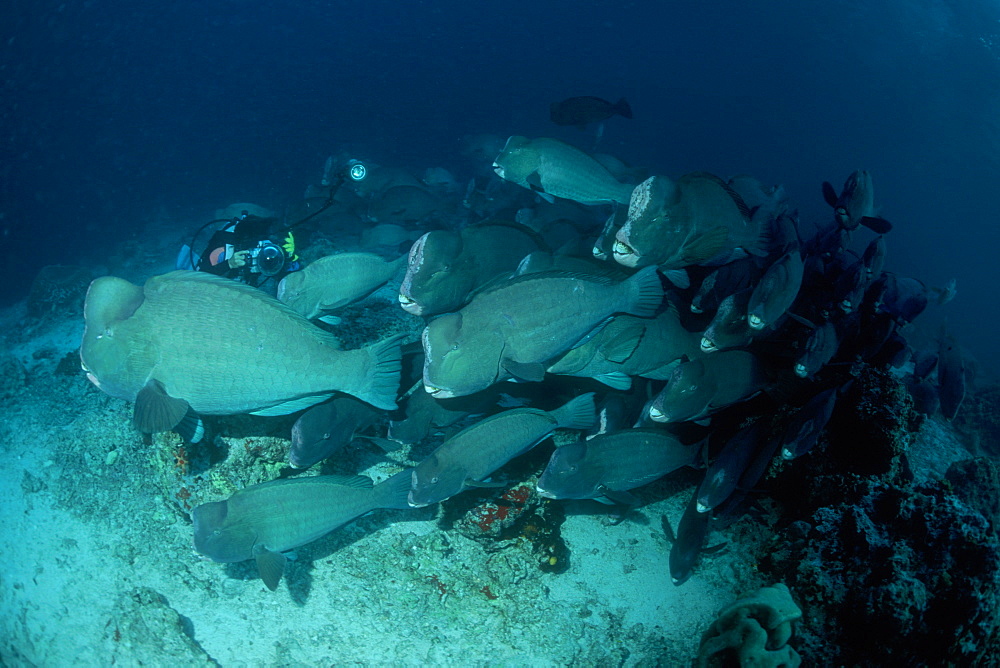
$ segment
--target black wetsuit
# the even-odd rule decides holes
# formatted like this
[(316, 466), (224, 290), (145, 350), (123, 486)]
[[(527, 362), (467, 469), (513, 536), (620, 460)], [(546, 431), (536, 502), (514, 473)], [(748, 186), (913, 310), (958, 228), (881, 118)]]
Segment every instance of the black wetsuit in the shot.
[(248, 215), (240, 220), (229, 224), (214, 233), (207, 244), (205, 252), (200, 259), (197, 270), (211, 273), (230, 278), (239, 278), (251, 285), (257, 285), (259, 274), (251, 272), (249, 258), (245, 266), (234, 269), (229, 266), (226, 250), (227, 246), (232, 246), (232, 253), (251, 249), (256, 247), (259, 241), (269, 239), (269, 230), (276, 219)]

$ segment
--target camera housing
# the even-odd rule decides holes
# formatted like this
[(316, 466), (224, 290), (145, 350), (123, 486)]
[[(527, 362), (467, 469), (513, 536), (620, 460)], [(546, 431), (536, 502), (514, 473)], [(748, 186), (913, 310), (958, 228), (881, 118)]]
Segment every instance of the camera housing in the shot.
[(248, 265), (250, 273), (257, 273), (263, 276), (274, 276), (281, 272), (284, 267), (286, 260), (284, 250), (277, 244), (269, 240), (262, 240), (248, 253)]

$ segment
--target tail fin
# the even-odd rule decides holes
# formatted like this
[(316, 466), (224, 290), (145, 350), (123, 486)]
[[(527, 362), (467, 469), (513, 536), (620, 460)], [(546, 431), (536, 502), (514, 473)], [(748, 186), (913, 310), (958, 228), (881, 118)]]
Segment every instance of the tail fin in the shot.
[(401, 341), (406, 335), (401, 334), (392, 337), (373, 345), (366, 349), (370, 357), (367, 373), (362, 385), (360, 394), (355, 395), (374, 406), (386, 410), (393, 410), (397, 409), (396, 398), (399, 390), (402, 364)]
[(578, 396), (551, 413), (556, 420), (559, 427), (569, 429), (585, 429), (590, 427), (594, 424), (596, 417), (596, 409), (594, 401), (594, 393), (590, 392)]
[(626, 280), (629, 289), (627, 312), (638, 317), (652, 317), (659, 308), (663, 299), (664, 291), (656, 266), (647, 266)]
[(615, 113), (629, 119), (633, 118), (632, 110), (625, 97), (621, 97), (615, 105), (614, 108)]
[(376, 507), (396, 509), (409, 509), (408, 496), (412, 483), (412, 468), (407, 468), (375, 486), (376, 497)]

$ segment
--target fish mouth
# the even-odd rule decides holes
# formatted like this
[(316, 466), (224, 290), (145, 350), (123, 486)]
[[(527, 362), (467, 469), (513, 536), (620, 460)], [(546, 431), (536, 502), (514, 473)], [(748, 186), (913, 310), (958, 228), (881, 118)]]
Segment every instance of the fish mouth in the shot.
[(422, 308), (416, 301), (401, 293), (398, 296), (398, 301), (402, 309), (407, 312), (416, 315), (422, 315)]
[(408, 494), (407, 502), (410, 507), (417, 508), (421, 508), (427, 506), (431, 504), (426, 503), (422, 503), (414, 500), (412, 489)]
[(715, 352), (718, 348), (715, 343), (704, 337), (700, 340), (700, 348), (702, 352), (708, 353)]
[(452, 391), (430, 385), (424, 383), (424, 388), (427, 393), (436, 398), (450, 398), (454, 396), (454, 393)]
[(801, 378), (806, 378), (808, 375), (808, 371), (804, 364), (799, 363), (794, 366), (794, 371), (797, 376)]
[(664, 412), (652, 405), (649, 410), (649, 416), (653, 421), (660, 422), (668, 422), (670, 419)]
[(603, 260), (607, 257), (606, 251), (595, 245), (592, 249), (592, 253), (595, 258)]
[(551, 492), (545, 490), (541, 487), (536, 484), (536, 490), (539, 495), (545, 498), (556, 499), (556, 495)]
[(637, 265), (639, 257), (635, 250), (623, 242), (616, 239), (613, 246), (613, 252), (615, 260), (622, 265), (633, 267)]
[(749, 326), (753, 329), (759, 330), (764, 328), (765, 323), (761, 317), (757, 315), (753, 314), (749, 314), (747, 319)]
[(492, 166), (495, 173), (502, 178), (504, 178), (504, 168), (495, 161)]

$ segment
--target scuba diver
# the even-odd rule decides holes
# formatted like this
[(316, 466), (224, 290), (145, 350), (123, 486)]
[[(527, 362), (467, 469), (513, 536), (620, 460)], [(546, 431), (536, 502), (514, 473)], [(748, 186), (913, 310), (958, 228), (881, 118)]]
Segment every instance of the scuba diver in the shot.
[(257, 286), (261, 278), (279, 278), (302, 267), (295, 252), (295, 240), (290, 228), (280, 244), (269, 236), (270, 229), (275, 220), (252, 215), (243, 210), (242, 214), (214, 233), (208, 242), (207, 249), (195, 266), (196, 270), (203, 271), (230, 278), (238, 279), (252, 286)]
[[(295, 251), (295, 241), (292, 229), (310, 220), (330, 207), (339, 188), (348, 180), (362, 181), (368, 173), (365, 165), (358, 160), (349, 160), (336, 167), (332, 157), (326, 162), (322, 184), (330, 189), (325, 203), (316, 211), (288, 227), (283, 241), (269, 234), (277, 219), (251, 215), (245, 210), (234, 219), (216, 219), (202, 225), (195, 233), (190, 245), (185, 244), (178, 255), (176, 268), (203, 271), (239, 280), (256, 287), (264, 280), (271, 278), (277, 280), (303, 267)], [(214, 223), (227, 223), (212, 235), (203, 254), (199, 256), (193, 250), (196, 238), (205, 228)]]

